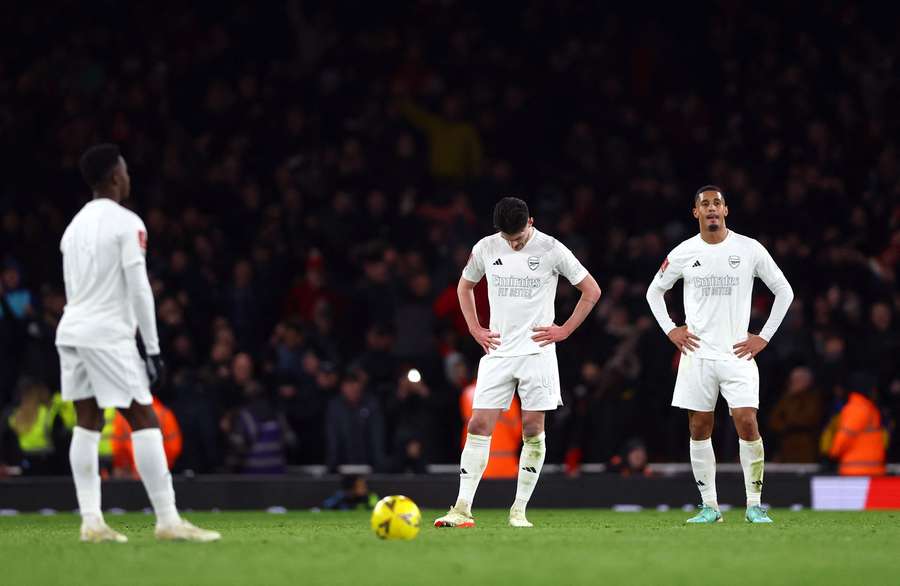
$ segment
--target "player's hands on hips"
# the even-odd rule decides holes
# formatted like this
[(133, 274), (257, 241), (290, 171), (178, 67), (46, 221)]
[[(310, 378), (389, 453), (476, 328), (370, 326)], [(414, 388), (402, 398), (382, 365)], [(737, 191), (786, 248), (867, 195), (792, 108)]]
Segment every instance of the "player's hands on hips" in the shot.
[(568, 338), (570, 334), (565, 328), (554, 324), (547, 326), (541, 326), (533, 328), (533, 331), (537, 333), (532, 336), (532, 340), (538, 343), (541, 348), (552, 343), (556, 343), (561, 342)]
[(500, 337), (499, 333), (493, 332), (490, 329), (479, 326), (478, 327), (470, 331), (471, 334), (476, 341), (483, 349), (487, 353), (496, 348), (500, 345)]
[(156, 354), (157, 355), (148, 355), (145, 360), (145, 363), (151, 390), (157, 390), (163, 383), (165, 372), (165, 364), (160, 355)]
[(739, 358), (747, 357), (747, 360), (751, 360), (767, 346), (768, 342), (760, 336), (752, 334), (748, 334), (747, 340), (734, 345), (735, 353)]
[(687, 325), (674, 328), (667, 334), (669, 338), (679, 351), (686, 355), (690, 351), (692, 352), (699, 348), (700, 339), (688, 330)]

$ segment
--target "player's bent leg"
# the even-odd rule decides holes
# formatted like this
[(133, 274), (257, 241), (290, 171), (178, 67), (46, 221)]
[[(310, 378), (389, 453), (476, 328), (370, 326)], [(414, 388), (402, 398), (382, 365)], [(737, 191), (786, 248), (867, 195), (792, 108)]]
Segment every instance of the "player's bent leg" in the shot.
[(699, 513), (686, 522), (691, 523), (705, 523), (720, 522), (722, 518), (717, 501), (717, 494), (715, 482), (716, 470), (716, 461), (711, 438), (714, 422), (714, 412), (689, 411), (690, 445), (690, 452), (691, 464), (696, 484), (701, 496), (701, 508)]
[(221, 536), (218, 532), (201, 529), (181, 518), (176, 507), (174, 489), (163, 446), (163, 440), (156, 416), (151, 406), (132, 402), (131, 406), (120, 411), (132, 427), (132, 441), (136, 468), (150, 500), (156, 516), (155, 537), (162, 540), (180, 540), (200, 542), (217, 541)]
[(523, 411), (523, 444), (520, 459), (517, 484), (517, 490), (515, 500), (509, 514), (509, 525), (515, 527), (530, 527), (534, 526), (526, 518), (526, 508), (539, 478), (545, 457), (546, 448), (544, 428), (545, 416), (544, 411)]
[(769, 523), (773, 522), (765, 509), (761, 507), (761, 497), (764, 474), (764, 446), (758, 430), (757, 409), (752, 407), (737, 407), (732, 410), (732, 415), (739, 438), (739, 454), (744, 476), (747, 501), (746, 521), (753, 523)]

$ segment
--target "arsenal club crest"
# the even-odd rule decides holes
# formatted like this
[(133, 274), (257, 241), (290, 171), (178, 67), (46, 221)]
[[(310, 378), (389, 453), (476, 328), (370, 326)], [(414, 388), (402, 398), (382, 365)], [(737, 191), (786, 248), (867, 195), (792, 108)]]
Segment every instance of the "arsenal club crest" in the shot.
[(740, 257), (735, 255), (730, 255), (728, 261), (730, 266), (735, 269), (739, 267), (741, 261)]
[(536, 256), (530, 256), (527, 261), (529, 269), (533, 271), (537, 269), (540, 265), (540, 257)]

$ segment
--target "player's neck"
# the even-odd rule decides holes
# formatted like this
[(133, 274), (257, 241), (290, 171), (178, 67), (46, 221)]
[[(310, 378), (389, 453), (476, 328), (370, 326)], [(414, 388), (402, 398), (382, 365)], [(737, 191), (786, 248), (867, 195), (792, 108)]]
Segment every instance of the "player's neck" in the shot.
[(702, 227), (700, 233), (702, 240), (708, 244), (718, 244), (724, 241), (730, 232), (724, 225), (718, 230), (713, 231), (711, 230), (703, 230)]
[(95, 191), (93, 194), (93, 200), (104, 199), (108, 199), (116, 203), (120, 203), (121, 199), (117, 197), (117, 196), (113, 194), (97, 192)]

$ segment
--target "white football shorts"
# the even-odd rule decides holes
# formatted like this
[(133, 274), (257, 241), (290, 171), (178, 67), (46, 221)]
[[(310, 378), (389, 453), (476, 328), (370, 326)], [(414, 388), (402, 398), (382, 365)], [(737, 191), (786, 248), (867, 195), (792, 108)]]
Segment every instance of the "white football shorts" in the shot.
[(501, 409), (506, 410), (510, 407), (514, 393), (518, 392), (522, 410), (529, 411), (545, 411), (554, 410), (562, 404), (557, 360), (555, 351), (510, 357), (486, 355), (480, 359), (473, 402), (473, 409)]
[(100, 408), (128, 408), (133, 401), (145, 405), (150, 405), (152, 401), (145, 364), (138, 352), (136, 344), (130, 343), (118, 347), (108, 348), (96, 348), (61, 346), (56, 347), (60, 358), (61, 376), (61, 392), (63, 400), (72, 401), (85, 399), (94, 397)]
[(715, 410), (716, 403), (720, 392), (727, 402), (730, 409), (747, 407), (758, 408), (759, 400), (759, 375), (755, 360), (716, 360), (699, 358), (690, 354), (681, 356), (677, 374), (672, 404), (673, 406), (699, 412), (711, 412)]

